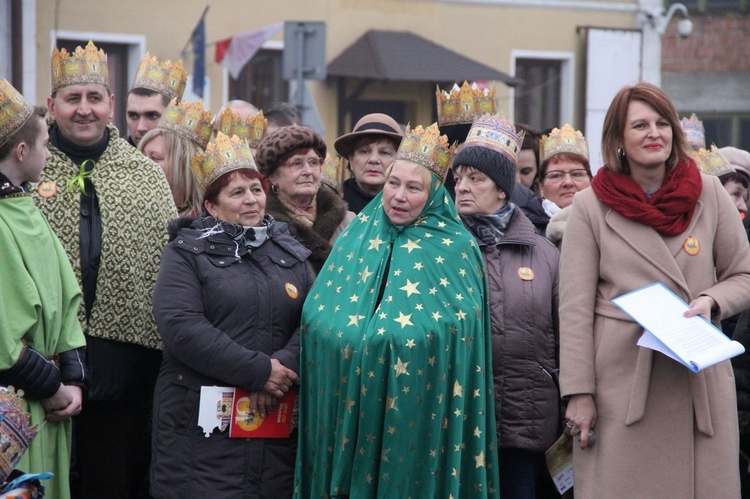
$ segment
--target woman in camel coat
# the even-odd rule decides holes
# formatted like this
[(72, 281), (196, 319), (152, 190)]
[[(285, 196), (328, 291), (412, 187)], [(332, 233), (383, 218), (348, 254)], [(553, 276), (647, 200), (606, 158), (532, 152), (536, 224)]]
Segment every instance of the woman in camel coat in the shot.
[[(685, 141), (674, 108), (666, 95), (654, 85), (643, 83), (619, 91), (605, 117), (603, 151), (607, 165), (597, 173), (591, 188), (580, 192), (575, 198), (562, 246), (560, 287), (561, 393), (568, 401), (566, 421), (574, 437), (575, 498), (604, 497), (670, 498), (709, 497), (739, 498), (738, 437), (734, 380), (729, 360), (695, 374), (669, 357), (635, 344), (644, 330), (610, 301), (614, 298), (658, 280), (692, 306), (688, 314), (709, 317), (717, 326), (721, 317), (732, 315), (750, 306), (750, 249), (739, 218), (726, 215), (736, 208), (716, 177), (702, 176), (685, 151)], [(596, 430), (596, 445), (588, 446), (589, 428)]]

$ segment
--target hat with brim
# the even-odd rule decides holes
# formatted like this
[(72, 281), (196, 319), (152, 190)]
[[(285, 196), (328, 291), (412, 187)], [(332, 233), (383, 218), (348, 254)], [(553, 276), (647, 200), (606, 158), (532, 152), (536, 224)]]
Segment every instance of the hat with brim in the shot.
[(388, 138), (395, 140), (398, 146), (403, 138), (403, 134), (399, 125), (393, 118), (385, 114), (379, 113), (373, 113), (364, 116), (357, 122), (352, 132), (341, 136), (335, 141), (334, 146), (335, 150), (343, 157), (347, 158), (355, 144), (360, 138), (368, 136)]
[(723, 147), (718, 150), (736, 171), (745, 175), (750, 179), (750, 152), (734, 147)]

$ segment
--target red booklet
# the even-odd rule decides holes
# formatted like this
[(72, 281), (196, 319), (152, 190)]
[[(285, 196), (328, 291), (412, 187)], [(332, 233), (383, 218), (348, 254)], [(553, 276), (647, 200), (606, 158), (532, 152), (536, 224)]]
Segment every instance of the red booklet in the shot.
[(296, 412), (297, 390), (291, 390), (280, 400), (272, 412), (268, 413), (265, 417), (260, 417), (257, 412), (250, 412), (249, 403), (250, 392), (239, 387), (235, 389), (229, 433), (230, 438), (288, 438), (292, 429), (296, 426)]

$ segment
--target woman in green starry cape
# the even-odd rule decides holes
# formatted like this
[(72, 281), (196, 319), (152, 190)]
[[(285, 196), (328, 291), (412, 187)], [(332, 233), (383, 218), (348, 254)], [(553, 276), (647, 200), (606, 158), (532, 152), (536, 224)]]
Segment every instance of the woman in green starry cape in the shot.
[[(482, 258), (472, 236), (465, 230), (442, 182), (452, 152), (434, 126), (407, 131), (383, 191), (364, 209), (339, 238), (305, 303), (302, 320), (300, 435), (296, 475), (297, 497), (498, 497), (495, 419), (493, 406), (485, 275)], [(425, 173), (415, 163), (430, 170), (425, 182), (428, 198), (418, 217), (399, 226), (390, 221), (395, 217), (389, 211), (389, 189), (394, 188), (396, 173), (406, 167)]]

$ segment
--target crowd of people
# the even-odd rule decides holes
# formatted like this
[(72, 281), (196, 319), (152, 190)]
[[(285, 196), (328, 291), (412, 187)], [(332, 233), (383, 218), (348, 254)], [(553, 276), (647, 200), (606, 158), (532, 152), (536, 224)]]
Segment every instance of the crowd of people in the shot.
[[(187, 76), (182, 65), (145, 54), (127, 97), (127, 140), (112, 123), (114, 105), (105, 53), (90, 42), (72, 52), (54, 49), (47, 107), (34, 107), (5, 80), (0, 80), (0, 253), (5, 272), (0, 287), (0, 386), (16, 389), (37, 435), (23, 449), (3, 435), (1, 483), (14, 467), (27, 473), (53, 473), (43, 481), (48, 498), (299, 497), (497, 497), (525, 499), (558, 497), (544, 454), (564, 434), (572, 447), (576, 497), (739, 497), (750, 484), (739, 458), (750, 450), (750, 353), (693, 372), (669, 357), (637, 344), (644, 329), (611, 300), (658, 281), (689, 305), (686, 317), (701, 316), (750, 348), (750, 248), (745, 221), (750, 183), (750, 153), (732, 147), (707, 149), (701, 122), (695, 117), (681, 119), (665, 92), (642, 82), (619, 90), (606, 114), (602, 137), (603, 168), (592, 172), (587, 138), (567, 122), (542, 132), (496, 113), (494, 89), (468, 84), (437, 92), (437, 124), (404, 126), (382, 112), (365, 115), (332, 143), (341, 160), (332, 159), (323, 136), (301, 123), (293, 105), (281, 103), (262, 110), (244, 101), (229, 101), (215, 115), (201, 103), (181, 100)], [(289, 436), (241, 439), (231, 434), (234, 389), (248, 391), (244, 415), (259, 424), (293, 394)], [(206, 404), (208, 387), (226, 387), (230, 398)]]

